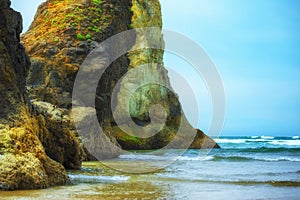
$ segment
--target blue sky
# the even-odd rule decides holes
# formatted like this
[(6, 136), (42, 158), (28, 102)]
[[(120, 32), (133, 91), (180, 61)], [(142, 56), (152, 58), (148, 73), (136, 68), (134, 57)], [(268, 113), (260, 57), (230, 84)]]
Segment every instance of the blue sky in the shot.
[[(161, 0), (163, 15), (164, 28), (174, 30), (184, 34), (199, 44), (209, 55), (215, 64), (223, 80), (226, 96), (226, 117), (222, 135), (300, 135), (300, 15), (298, 11), (300, 2), (296, 0), (289, 0), (285, 1), (279, 0), (246, 0), (242, 1), (236, 0), (212, 0), (208, 1), (200, 0), (187, 0), (183, 1), (167, 0)], [(200, 77), (194, 76), (193, 69), (185, 62), (171, 55), (166, 54), (164, 63), (186, 79), (194, 92), (194, 98), (173, 81), (171, 72), (171, 81), (179, 95), (187, 115), (193, 125), (207, 131), (209, 126), (211, 115), (211, 103), (209, 93)], [(12, 6), (23, 14), (25, 31), (32, 21), (38, 4), (44, 1), (38, 0), (33, 0), (29, 3), (23, 0), (12, 0)], [(197, 102), (190, 100), (195, 98)], [(199, 117), (199, 122), (195, 119)]]
[[(296, 1), (264, 0), (266, 1), (254, 0), (248, 1), (228, 0), (224, 1), (218, 0), (203, 1), (197, 0), (176, 1), (172, 0), (162, 0), (164, 28), (176, 30), (190, 37), (205, 49), (217, 67), (223, 80), (227, 100), (226, 117), (222, 135), (300, 135), (300, 16), (299, 12), (300, 2)], [(204, 101), (198, 110), (204, 109), (199, 126), (206, 131), (209, 123), (207, 116), (210, 116), (211, 110), (204, 107), (210, 104)], [(199, 92), (200, 103), (204, 96)], [(166, 58), (166, 63), (173, 63)], [(199, 85), (194, 83), (195, 87)]]

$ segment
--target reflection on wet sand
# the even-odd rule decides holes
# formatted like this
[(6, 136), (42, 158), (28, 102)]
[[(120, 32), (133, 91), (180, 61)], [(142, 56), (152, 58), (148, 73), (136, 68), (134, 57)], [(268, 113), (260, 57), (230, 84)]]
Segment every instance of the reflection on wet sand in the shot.
[(83, 164), (83, 169), (80, 171), (70, 171), (69, 175), (73, 185), (55, 187), (42, 190), (33, 190), (11, 191), (0, 192), (0, 199), (17, 199), (21, 198), (30, 199), (106, 199), (166, 199), (169, 195), (164, 191), (168, 191), (159, 185), (152, 182), (152, 178), (147, 178), (148, 175), (141, 175), (125, 174), (106, 167), (101, 162), (88, 162)]
[(72, 196), (73, 198), (88, 199), (100, 198), (103, 199), (160, 199), (164, 197), (165, 197), (161, 188), (150, 183), (151, 182), (139, 181), (133, 181), (131, 182), (122, 183), (114, 184), (109, 184), (101, 186), (95, 187), (93, 188), (93, 192), (90, 194), (85, 194), (79, 193), (77, 196), (76, 194)]

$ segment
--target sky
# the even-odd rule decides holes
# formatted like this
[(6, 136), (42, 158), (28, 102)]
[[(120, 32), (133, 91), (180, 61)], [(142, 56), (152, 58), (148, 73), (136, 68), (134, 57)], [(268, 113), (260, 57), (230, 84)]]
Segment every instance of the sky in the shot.
[[(287, 136), (300, 135), (300, 14), (299, 10), (300, 2), (296, 0), (289, 0), (285, 1), (279, 0), (246, 0), (242, 1), (236, 0), (187, 0), (183, 1), (167, 0), (161, 0), (163, 17), (163, 27), (183, 34), (200, 45), (213, 61), (223, 81), (226, 97), (226, 112), (224, 124), (221, 136), (238, 135), (264, 135)], [(207, 132), (210, 125), (212, 109), (211, 96), (202, 78), (194, 72), (190, 64), (179, 57), (166, 53), (164, 61), (168, 68), (172, 85), (178, 94), (184, 110), (192, 125)], [(24, 21), (24, 31), (26, 31), (34, 17), (37, 7), (42, 0), (31, 0), (30, 2), (22, 0), (12, 0), (12, 7), (22, 13)], [(174, 74), (181, 74), (181, 80), (186, 81), (193, 92), (188, 92), (182, 88)]]

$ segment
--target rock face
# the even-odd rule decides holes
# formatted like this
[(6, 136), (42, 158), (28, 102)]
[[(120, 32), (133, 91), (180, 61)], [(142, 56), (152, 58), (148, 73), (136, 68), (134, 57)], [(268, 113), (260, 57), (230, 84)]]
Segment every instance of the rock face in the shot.
[[(48, 0), (40, 6), (29, 31), (22, 36), (22, 41), (31, 59), (32, 63), (27, 80), (28, 95), (40, 111), (45, 109), (40, 106), (52, 107), (58, 110), (52, 117), (48, 117), (49, 111), (46, 112), (44, 124), (49, 133), (47, 137), (52, 138), (53, 142), (49, 142), (43, 136), (39, 137), (48, 155), (68, 168), (68, 155), (61, 156), (59, 152), (66, 151), (65, 144), (60, 146), (60, 151), (53, 151), (53, 144), (60, 140), (61, 135), (72, 135), (72, 139), (77, 143), (75, 135), (75, 127), (72, 121), (71, 108), (71, 97), (75, 78), (81, 64), (90, 52), (104, 40), (116, 34), (133, 28), (154, 27), (162, 28), (161, 10), (159, 1), (129, 0), (120, 1), (110, 0), (101, 1), (95, 0)], [(107, 68), (99, 81), (95, 101), (98, 121), (111, 143), (124, 149), (155, 149), (165, 147), (171, 140), (176, 141), (169, 147), (176, 148), (182, 148), (186, 147), (184, 134), (190, 135), (195, 134), (195, 139), (192, 144), (191, 148), (212, 147), (218, 147), (216, 143), (200, 131), (193, 129), (186, 119), (176, 95), (171, 89), (167, 73), (163, 65), (163, 50), (149, 49), (144, 49), (123, 55), (116, 60)], [(130, 88), (120, 87), (116, 100), (116, 107), (111, 106), (112, 94), (113, 90), (124, 74), (146, 63), (155, 63), (135, 77), (135, 80), (144, 80), (144, 82), (123, 80), (122, 86), (129, 85), (135, 87), (149, 80), (141, 74), (151, 74), (151, 78), (164, 83), (165, 87), (155, 84), (144, 85), (129, 97), (131, 93)], [(134, 48), (153, 43), (162, 48), (164, 44), (162, 33), (159, 31), (146, 37), (137, 31), (134, 39), (122, 41)], [(143, 138), (138, 137), (138, 131), (129, 134), (123, 130), (132, 130), (135, 125), (145, 127), (155, 119), (159, 119), (166, 119), (165, 125), (161, 128), (155, 126), (150, 129), (159, 129), (158, 133), (151, 137)], [(102, 153), (100, 159), (114, 157), (119, 154), (118, 149), (106, 147), (107, 141), (100, 139), (95, 147)], [(73, 111), (79, 119), (88, 122), (89, 116), (85, 113), (93, 113), (90, 102), (85, 109), (78, 107)], [(98, 65), (103, 66), (109, 61), (108, 49), (103, 49)], [(122, 115), (126, 112), (129, 99), (129, 106), (130, 122)], [(84, 127), (79, 126), (89, 134), (90, 128), (98, 125), (89, 124)], [(82, 83), (82, 89), (89, 89), (90, 83)], [(76, 149), (71, 157), (78, 155), (80, 151), (76, 144)], [(152, 106), (158, 104), (162, 105), (149, 112)], [(57, 128), (56, 122), (63, 124), (63, 128)], [(114, 114), (119, 116), (118, 125), (116, 123)], [(177, 136), (178, 131), (183, 132), (181, 136)], [(182, 129), (178, 130), (181, 123), (183, 125)], [(93, 157), (87, 152), (86, 157)], [(124, 129), (119, 128), (120, 123)]]
[(25, 53), (25, 49), (20, 43), (20, 34), (22, 30), (22, 17), (19, 13), (11, 9), (9, 0), (0, 0), (0, 103), (1, 107), (0, 112), (0, 190), (44, 188), (54, 185), (67, 184), (69, 179), (63, 166), (48, 157), (38, 137), (36, 136), (44, 134), (43, 128), (40, 122), (42, 118), (31, 113), (26, 102), (25, 91), (25, 78), (28, 72), (30, 64), (29, 58)]
[[(75, 136), (76, 133), (71, 114), (71, 108), (72, 104), (71, 97), (74, 81), (79, 67), (86, 57), (99, 43), (113, 35), (128, 29), (131, 19), (131, 1), (80, 1), (76, 0), (58, 1), (49, 0), (39, 6), (35, 19), (30, 28), (22, 37), (22, 41), (31, 59), (32, 64), (27, 79), (27, 86), (29, 98), (35, 102), (39, 102), (37, 106), (38, 110), (42, 110), (39, 105), (48, 105), (49, 108), (54, 107), (62, 112), (61, 120), (56, 120), (59, 124), (63, 124), (63, 129), (51, 129), (53, 121), (49, 123), (49, 117), (45, 117), (45, 126), (49, 131), (49, 137), (56, 141), (60, 140), (60, 137), (68, 132)], [(99, 89), (100, 90), (98, 98), (105, 101), (96, 105), (97, 109), (101, 113), (99, 117), (101, 125), (105, 126), (106, 122), (110, 122), (112, 117), (110, 110), (110, 103), (109, 99), (113, 81), (118, 79), (126, 72), (128, 64), (128, 60), (126, 56), (122, 56), (110, 66), (102, 80), (100, 80)], [(107, 141), (98, 141), (100, 144), (97, 148), (101, 153), (103, 159), (112, 158), (118, 156), (120, 151), (109, 148), (101, 144), (106, 142)], [(48, 155), (66, 166), (64, 160), (58, 160), (57, 157), (58, 152), (48, 153), (53, 150), (53, 143), (49, 144), (47, 138), (40, 137), (42, 143)], [(85, 112), (76, 112), (76, 116), (84, 120), (89, 118)], [(108, 133), (108, 136), (117, 147), (119, 145), (112, 135)], [(87, 152), (84, 159), (91, 159), (94, 157)], [(71, 158), (80, 153), (77, 151), (73, 155), (69, 154)], [(62, 145), (60, 150), (68, 152)], [(74, 136), (74, 144), (79, 140)], [(79, 107), (76, 111), (83, 111)], [(82, 85), (82, 87), (90, 87), (87, 85)], [(89, 131), (90, 127), (89, 125), (86, 130)], [(83, 140), (86, 138), (79, 138)]]
[[(129, 60), (128, 71), (136, 71), (126, 75), (121, 84), (117, 99), (118, 102), (114, 111), (114, 116), (118, 118), (118, 125), (122, 130), (116, 126), (112, 126), (112, 132), (123, 149), (159, 149), (168, 145), (168, 148), (202, 148), (218, 147), (218, 145), (201, 131), (193, 129), (185, 117), (180, 104), (178, 97), (171, 87), (167, 71), (163, 65), (164, 45), (163, 36), (161, 32), (162, 24), (161, 8), (158, 0), (149, 1), (139, 0), (133, 0), (131, 9), (133, 13), (130, 27), (138, 29), (148, 27), (156, 27), (159, 29), (149, 30), (137, 30), (135, 43), (131, 49), (141, 49), (132, 51), (127, 55)], [(193, 141), (187, 138), (195, 138)], [(136, 124), (145, 128), (137, 127)], [(156, 49), (148, 48), (150, 47), (156, 47)], [(131, 135), (126, 134), (131, 131)], [(131, 115), (126, 117), (127, 113)], [(141, 133), (145, 134), (144, 138)], [(114, 122), (114, 119), (109, 120)], [(140, 137), (134, 137), (135, 135)]]
[[(118, 33), (134, 28), (157, 27), (155, 33), (147, 34), (136, 30), (134, 38), (125, 38), (120, 43), (125, 43), (133, 49), (153, 44), (160, 48), (164, 45), (161, 30), (162, 24), (160, 6), (159, 1), (129, 0), (118, 1), (114, 0), (48, 0), (39, 7), (34, 20), (28, 32), (23, 35), (21, 39), (31, 59), (31, 65), (24, 48), (20, 43), (20, 34), (22, 30), (22, 19), (20, 14), (10, 9), (10, 0), (0, 0), (0, 103), (1, 107), (0, 112), (0, 190), (44, 188), (54, 185), (67, 184), (69, 180), (64, 169), (80, 169), (82, 160), (96, 159), (81, 144), (86, 138), (78, 136), (73, 120), (72, 115), (88, 126), (77, 126), (78, 131), (83, 130), (89, 135), (93, 127), (101, 126), (107, 137), (91, 140), (94, 146), (101, 154), (100, 159), (116, 157), (121, 151), (116, 148), (112, 148), (106, 144), (125, 149), (154, 149), (161, 148), (172, 142), (169, 148), (183, 148), (187, 145), (185, 136), (193, 136), (191, 148), (201, 148), (218, 147), (218, 145), (201, 131), (193, 129), (186, 119), (176, 95), (171, 89), (166, 70), (163, 66), (163, 50), (145, 48), (122, 55), (109, 65), (97, 85), (96, 93), (90, 103), (80, 107), (78, 102), (73, 102), (76, 108), (71, 110), (73, 85), (80, 66), (89, 53), (103, 41)], [(150, 126), (149, 131), (157, 130), (157, 134), (150, 137), (140, 137), (140, 131), (133, 129), (137, 125), (142, 128), (146, 127), (154, 121), (160, 121), (167, 119), (162, 127)], [(111, 48), (99, 50), (100, 56), (97, 61), (97, 67), (105, 66), (108, 62)], [(144, 64), (148, 66), (136, 74), (123, 79), (123, 75)], [(112, 97), (112, 92), (120, 80), (120, 84), (115, 100)], [(91, 124), (91, 117), (95, 112), (99, 123)], [(145, 84), (151, 79), (164, 84)], [(83, 83), (80, 88), (89, 90), (90, 85)], [(131, 130), (130, 134), (119, 127)], [(129, 121), (126, 117), (125, 113), (129, 113)], [(131, 88), (138, 88), (134, 93)], [(92, 108), (94, 101), (96, 109)], [(159, 108), (154, 106), (160, 104)]]

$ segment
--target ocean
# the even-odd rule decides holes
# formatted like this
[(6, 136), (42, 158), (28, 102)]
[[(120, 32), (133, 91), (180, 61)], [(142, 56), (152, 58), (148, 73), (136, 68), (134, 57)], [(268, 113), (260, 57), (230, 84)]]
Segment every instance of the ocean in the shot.
[(162, 169), (141, 174), (127, 173), (120, 171), (116, 171), (113, 166), (126, 166), (133, 171), (140, 169), (145, 169), (154, 163), (159, 163), (171, 157), (172, 154), (176, 154), (178, 150), (168, 150), (158, 155), (152, 155), (145, 151), (133, 152), (121, 156), (117, 159), (104, 162), (85, 162), (81, 171), (68, 171), (72, 184), (69, 186), (62, 186), (41, 190), (0, 192), (0, 199), (98, 199), (218, 199), (300, 199), (300, 136), (288, 137), (252, 136), (250, 137), (222, 137), (214, 139), (221, 145), (221, 149), (214, 149), (210, 151), (200, 150), (188, 150), (182, 155), (178, 157), (176, 161)]

